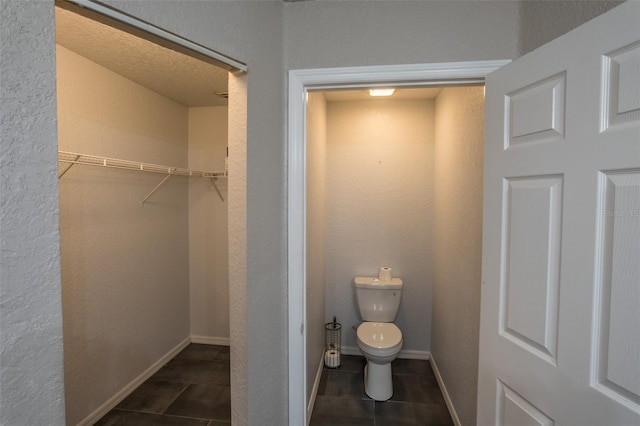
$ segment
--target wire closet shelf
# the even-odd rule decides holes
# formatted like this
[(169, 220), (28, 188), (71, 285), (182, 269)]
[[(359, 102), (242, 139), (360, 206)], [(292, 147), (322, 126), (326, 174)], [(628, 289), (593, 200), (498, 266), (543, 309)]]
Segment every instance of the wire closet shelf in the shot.
[(58, 178), (62, 178), (74, 165), (96, 166), (103, 167), (168, 175), (142, 200), (142, 204), (166, 182), (171, 176), (177, 176), (210, 178), (220, 198), (225, 201), (216, 183), (218, 178), (228, 178), (228, 173), (221, 171), (206, 172), (177, 167), (147, 163), (78, 153), (63, 151), (58, 151), (58, 162), (70, 165), (59, 173)]

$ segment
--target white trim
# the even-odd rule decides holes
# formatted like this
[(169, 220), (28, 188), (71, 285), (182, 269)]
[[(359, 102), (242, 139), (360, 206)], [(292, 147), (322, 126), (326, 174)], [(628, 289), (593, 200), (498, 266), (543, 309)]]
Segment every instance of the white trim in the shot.
[[(397, 358), (400, 359), (408, 359), (425, 360), (429, 360), (431, 355), (429, 351), (411, 350), (401, 350)], [(357, 346), (341, 346), (341, 354), (346, 355), (357, 355), (362, 356), (362, 352), (360, 350)]]
[(401, 351), (398, 356), (399, 359), (407, 359), (426, 360), (430, 360), (431, 356), (430, 352), (428, 351), (410, 350), (401, 350)]
[(455, 426), (462, 426), (452, 401), (449, 395), (441, 375), (437, 367), (435, 359), (431, 355), (430, 362), (431, 366), (434, 373), (440, 389), (447, 406), (449, 412), (453, 422)]
[(305, 134), (306, 114), (305, 89), (302, 82), (290, 70), (289, 74), (288, 127), (289, 142), (288, 151), (288, 265), (288, 323), (289, 409), (289, 426), (297, 426), (306, 424), (305, 414), (306, 398), (306, 342), (304, 328), (306, 320), (306, 179), (306, 138)]
[(310, 396), (310, 400), (308, 401), (307, 412), (307, 426), (310, 422), (311, 418), (320, 382), (324, 366), (324, 353), (320, 358), (320, 362), (317, 370), (311, 395)]
[(187, 337), (148, 368), (137, 377), (125, 386), (84, 419), (77, 424), (77, 426), (89, 426), (94, 424), (134, 391), (140, 385), (154, 374), (181, 351), (189, 345), (191, 339)]
[(305, 133), (306, 117), (306, 91), (310, 89), (352, 88), (376, 86), (392, 84), (396, 86), (431, 86), (438, 85), (483, 82), (486, 75), (506, 64), (509, 60), (458, 62), (422, 64), (290, 70), (288, 74), (288, 147), (287, 151), (288, 231), (288, 296), (289, 418), (289, 426), (297, 426), (307, 423), (305, 418), (306, 372), (306, 335), (303, 330), (306, 319), (306, 208), (306, 137)]
[(487, 74), (507, 64), (511, 60), (494, 60), (492, 61), (453, 62), (444, 63), (361, 67), (328, 68), (297, 70), (289, 70), (290, 84), (292, 76), (302, 86), (301, 90), (310, 89), (353, 88), (383, 86), (391, 83), (395, 86), (410, 86), (414, 87), (468, 83), (483, 83)]
[(213, 345), (226, 346), (230, 346), (230, 337), (221, 337), (201, 336), (191, 335), (191, 343), (202, 344)]
[(358, 355), (362, 356), (362, 353), (358, 347), (348, 346), (341, 346), (340, 350), (341, 354), (346, 355)]

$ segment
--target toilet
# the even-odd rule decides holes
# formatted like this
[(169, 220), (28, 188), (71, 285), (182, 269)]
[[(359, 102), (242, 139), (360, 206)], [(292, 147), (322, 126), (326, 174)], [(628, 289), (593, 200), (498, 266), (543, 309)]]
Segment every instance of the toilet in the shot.
[(364, 322), (357, 328), (357, 344), (367, 361), (364, 374), (365, 393), (371, 398), (378, 401), (384, 401), (390, 399), (393, 393), (391, 362), (398, 356), (403, 343), (401, 330), (393, 323), (395, 319), (399, 308), (403, 284), (402, 279), (390, 277), (390, 268), (382, 268), (379, 277), (356, 277), (354, 281), (357, 303), (361, 317)]

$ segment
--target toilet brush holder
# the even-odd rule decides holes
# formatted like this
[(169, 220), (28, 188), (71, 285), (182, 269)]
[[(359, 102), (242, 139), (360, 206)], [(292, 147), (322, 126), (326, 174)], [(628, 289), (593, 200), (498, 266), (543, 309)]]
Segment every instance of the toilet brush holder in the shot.
[(333, 322), (325, 323), (325, 345), (324, 362), (326, 367), (331, 368), (336, 368), (340, 366), (341, 336), (341, 331), (342, 325), (336, 322), (335, 317)]

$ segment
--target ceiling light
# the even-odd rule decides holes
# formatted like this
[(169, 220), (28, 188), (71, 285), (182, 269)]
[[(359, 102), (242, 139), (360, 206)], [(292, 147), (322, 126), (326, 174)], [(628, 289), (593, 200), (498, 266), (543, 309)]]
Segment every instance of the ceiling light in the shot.
[(396, 89), (390, 88), (379, 88), (377, 89), (370, 89), (369, 92), (370, 96), (378, 97), (385, 96), (390, 96), (394, 94), (395, 90)]

